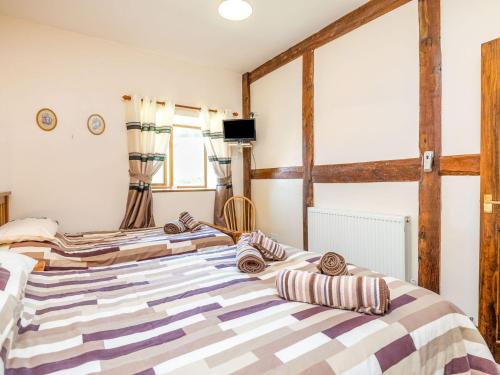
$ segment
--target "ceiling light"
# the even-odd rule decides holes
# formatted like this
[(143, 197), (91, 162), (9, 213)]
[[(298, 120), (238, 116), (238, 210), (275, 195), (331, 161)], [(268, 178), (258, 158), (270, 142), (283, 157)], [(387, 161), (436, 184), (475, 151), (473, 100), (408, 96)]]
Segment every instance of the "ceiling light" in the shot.
[(219, 6), (218, 10), (220, 15), (224, 18), (230, 20), (234, 21), (238, 21), (243, 20), (249, 17), (252, 13), (252, 7), (247, 1), (243, 0), (224, 0)]

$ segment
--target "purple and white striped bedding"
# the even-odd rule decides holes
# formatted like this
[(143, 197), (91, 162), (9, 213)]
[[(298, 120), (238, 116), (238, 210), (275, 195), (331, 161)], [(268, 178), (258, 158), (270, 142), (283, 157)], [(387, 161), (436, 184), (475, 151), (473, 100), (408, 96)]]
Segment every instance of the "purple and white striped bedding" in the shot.
[(39, 261), (45, 261), (45, 270), (83, 269), (99, 266), (107, 266), (115, 264), (148, 259), (191, 252), (206, 248), (230, 245), (234, 243), (231, 237), (213, 228), (207, 226), (203, 226), (195, 232), (187, 232), (175, 234), (166, 234), (162, 228), (153, 228), (108, 232), (89, 232), (70, 234), (57, 234), (55, 242), (22, 242), (9, 245), (9, 249), (13, 252), (26, 255)]
[[(318, 374), (497, 374), (497, 366), (479, 333), (467, 317), (455, 306), (434, 293), (393, 278), (385, 277), (392, 299), (390, 311), (384, 317), (283, 300), (276, 294), (275, 275), (284, 268), (314, 271), (319, 258), (318, 254), (287, 248), (287, 261), (270, 263), (262, 273), (245, 275), (236, 268), (236, 247), (230, 246), (194, 253), (84, 270), (34, 273), (30, 276), (23, 303), (23, 310), (13, 341), (7, 340), (2, 352), (7, 374), (39, 374), (56, 373), (79, 374), (93, 373), (110, 374), (200, 374), (261, 374), (268, 373), (291, 374), (299, 373)], [(348, 266), (353, 275), (376, 275), (364, 269)]]

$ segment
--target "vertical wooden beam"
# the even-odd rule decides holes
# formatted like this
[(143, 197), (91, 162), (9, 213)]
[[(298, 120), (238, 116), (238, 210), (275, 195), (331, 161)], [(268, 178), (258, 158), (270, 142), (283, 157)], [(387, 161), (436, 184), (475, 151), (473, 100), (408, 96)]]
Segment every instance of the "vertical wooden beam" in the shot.
[(440, 253), (441, 231), (441, 181), (439, 173), (439, 163), (441, 152), (441, 55), (440, 36), (440, 0), (418, 0), (419, 25), (420, 85), (419, 147), (421, 158), (425, 151), (433, 151), (435, 164), (431, 172), (422, 172), (419, 187), (419, 235), (418, 242), (419, 262), (418, 277), (420, 286), (439, 293), (440, 281)]
[(480, 170), (481, 178), (480, 247), (479, 312), (479, 329), (491, 350), (495, 354), (495, 345), (497, 337), (499, 317), (498, 263), (500, 234), (500, 207), (491, 205), (492, 212), (484, 212), (484, 194), (491, 194), (493, 200), (500, 201), (500, 147), (499, 143), (500, 137), (500, 38), (482, 45), (481, 94), (481, 149)]
[[(243, 150), (243, 195), (249, 199), (251, 199), (251, 149), (246, 146)], [(250, 90), (250, 86), (249, 73), (245, 73), (242, 77), (242, 110), (243, 118), (247, 120), (250, 116), (251, 109)]]
[(304, 249), (308, 250), (308, 218), (307, 211), (308, 207), (312, 207), (314, 203), (313, 198), (313, 182), (312, 173), (314, 165), (314, 131), (313, 127), (314, 121), (314, 50), (306, 50), (303, 57), (302, 92), (302, 147), (303, 169), (303, 245)]

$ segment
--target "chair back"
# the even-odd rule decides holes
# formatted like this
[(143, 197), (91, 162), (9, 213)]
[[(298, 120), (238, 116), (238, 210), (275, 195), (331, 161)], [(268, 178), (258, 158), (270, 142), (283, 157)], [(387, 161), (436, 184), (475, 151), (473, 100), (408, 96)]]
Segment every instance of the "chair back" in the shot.
[(255, 229), (255, 205), (251, 200), (243, 196), (234, 196), (227, 200), (224, 206), (224, 216), (227, 228), (234, 231), (238, 231), (243, 233), (248, 232), (253, 232)]

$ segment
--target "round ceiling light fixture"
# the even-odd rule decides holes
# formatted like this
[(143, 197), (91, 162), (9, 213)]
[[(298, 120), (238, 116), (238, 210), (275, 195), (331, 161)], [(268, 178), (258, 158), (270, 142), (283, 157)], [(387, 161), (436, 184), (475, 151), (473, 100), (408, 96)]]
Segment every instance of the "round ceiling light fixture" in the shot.
[(219, 6), (218, 11), (221, 16), (226, 19), (234, 21), (240, 21), (245, 19), (249, 17), (252, 13), (252, 7), (247, 1), (243, 0), (224, 0)]

